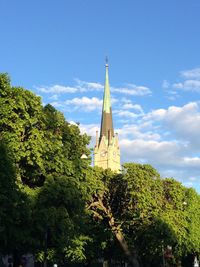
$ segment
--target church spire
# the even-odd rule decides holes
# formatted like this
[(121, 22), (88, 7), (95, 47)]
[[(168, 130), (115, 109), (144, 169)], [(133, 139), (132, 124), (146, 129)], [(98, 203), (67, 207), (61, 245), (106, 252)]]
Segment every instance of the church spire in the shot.
[(108, 60), (106, 57), (106, 63), (105, 68), (106, 66), (105, 84), (104, 90), (103, 105), (102, 112), (101, 125), (100, 140), (103, 136), (107, 137), (105, 138), (110, 141), (110, 137), (111, 139), (114, 135), (113, 123), (112, 116), (111, 100), (110, 95), (109, 77), (108, 74)]
[(106, 63), (105, 68), (106, 66), (105, 84), (103, 102), (101, 122), (101, 127), (100, 136), (98, 139), (98, 131), (96, 134), (96, 143), (94, 149), (94, 166), (103, 167), (101, 168), (106, 169), (110, 168), (113, 171), (119, 173), (121, 168), (120, 163), (120, 150), (118, 140), (118, 135), (116, 134), (114, 135), (111, 104), (110, 91), (108, 72), (108, 62), (106, 59)]

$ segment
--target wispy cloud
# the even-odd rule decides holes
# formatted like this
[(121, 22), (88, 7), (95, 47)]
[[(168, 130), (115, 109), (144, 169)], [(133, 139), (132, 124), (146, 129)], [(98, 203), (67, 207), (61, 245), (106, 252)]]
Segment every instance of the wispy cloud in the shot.
[(168, 93), (171, 94), (170, 98), (175, 98), (178, 96), (174, 92), (186, 91), (188, 91), (200, 93), (200, 68), (194, 68), (194, 69), (182, 71), (180, 73), (179, 80), (181, 81), (175, 82), (170, 84), (167, 80), (164, 80), (162, 86), (164, 89), (168, 89), (169, 87), (169, 91), (167, 90)]
[(164, 80), (163, 79), (162, 88), (167, 89), (170, 87), (170, 83), (166, 80)]
[(48, 98), (55, 101), (59, 99), (59, 96), (56, 94), (55, 94), (51, 96)]
[(80, 109), (86, 111), (92, 111), (98, 109), (99, 111), (102, 107), (102, 105), (103, 101), (95, 97), (90, 98), (85, 96), (81, 98), (74, 98), (70, 100), (66, 100), (64, 104), (72, 107), (72, 109)]
[(132, 140), (137, 140), (135, 139), (144, 140), (155, 140), (153, 141), (157, 140), (157, 141), (161, 139), (161, 136), (157, 133), (150, 130), (145, 130), (141, 128), (144, 128), (139, 125), (127, 123), (121, 129), (117, 129), (118, 134), (119, 133), (121, 140), (127, 139)]
[(167, 109), (161, 109), (155, 110), (143, 116), (143, 120), (149, 122), (151, 121), (153, 125), (157, 122), (166, 130), (170, 132), (171, 137), (189, 144), (191, 149), (199, 151), (200, 149), (200, 141), (199, 137), (200, 127), (200, 108), (198, 102), (191, 102), (181, 107), (175, 106), (171, 106)]
[(41, 86), (37, 87), (37, 90), (40, 92), (48, 94), (58, 94), (73, 93), (77, 93), (79, 92), (84, 93), (82, 92), (96, 91), (103, 90), (104, 86), (102, 84), (95, 82), (89, 82), (83, 81), (79, 79), (74, 79), (75, 82), (73, 86), (54, 85), (50, 86)]
[(133, 84), (128, 84), (127, 87), (122, 87), (118, 88), (114, 87), (111, 87), (111, 91), (114, 92), (115, 92), (128, 95), (140, 96), (151, 95), (152, 92), (151, 91), (148, 87), (142, 86), (137, 86)]
[(132, 109), (138, 112), (143, 113), (143, 109), (142, 109), (141, 105), (138, 104), (126, 103), (124, 104), (123, 104), (122, 108), (125, 109), (129, 109), (127, 110)]
[(163, 80), (162, 85), (162, 87), (167, 95), (167, 98), (172, 101), (175, 101), (179, 96), (178, 92), (176, 90), (176, 86), (175, 88), (174, 84), (170, 84), (170, 82), (166, 80)]
[[(96, 91), (103, 91), (104, 87), (104, 85), (98, 82), (89, 82), (78, 79), (74, 79), (75, 82), (73, 86), (56, 85), (48, 86), (40, 86), (36, 89), (40, 92), (48, 94), (57, 94), (74, 93), (78, 93), (78, 92), (82, 93)], [(128, 84), (124, 87), (111, 87), (111, 91), (117, 93), (128, 95), (140, 96), (151, 95), (151, 91), (148, 87), (142, 86), (137, 86), (133, 84)]]
[(123, 118), (131, 120), (131, 119), (135, 119), (142, 116), (144, 113), (143, 109), (142, 109), (141, 105), (137, 104), (134, 104), (130, 101), (128, 101), (121, 105), (121, 102), (118, 106), (119, 109), (115, 109), (113, 112), (116, 116), (117, 117)]
[(96, 132), (100, 130), (99, 125), (95, 124), (80, 124), (80, 127), (81, 133), (87, 133), (89, 136), (96, 137)]
[(187, 79), (198, 79), (199, 81), (200, 77), (200, 68), (194, 68), (194, 69), (182, 71), (180, 72), (181, 76)]
[(177, 82), (170, 82), (166, 80), (163, 80), (162, 84), (162, 88), (164, 89), (168, 99), (173, 101), (180, 97), (180, 93), (186, 91), (184, 92), (189, 92), (200, 93), (200, 68), (193, 68), (195, 69), (180, 71), (179, 75), (178, 80)]
[(45, 86), (37, 87), (38, 91), (42, 92), (43, 93), (55, 94), (72, 93), (76, 93), (78, 90), (78, 88), (74, 87), (66, 86), (58, 85), (55, 85), (51, 86)]
[(57, 101), (52, 101), (54, 102), (49, 103), (56, 108), (64, 107), (63, 106), (63, 104)]
[(173, 86), (174, 89), (181, 89), (187, 91), (192, 91), (200, 93), (200, 80), (187, 80), (182, 82), (176, 83), (174, 83)]
[(126, 117), (132, 119), (130, 118), (134, 118), (138, 117), (138, 114), (137, 114), (133, 112), (131, 112), (127, 110), (117, 110), (113, 112), (116, 114), (118, 115), (116, 116), (122, 117)]
[(77, 83), (77, 88), (82, 92), (91, 91), (95, 91), (95, 90), (99, 91), (100, 89), (100, 91), (103, 90), (104, 86), (100, 83), (96, 82), (88, 82), (81, 80), (77, 78), (76, 80), (75, 78), (76, 85)]

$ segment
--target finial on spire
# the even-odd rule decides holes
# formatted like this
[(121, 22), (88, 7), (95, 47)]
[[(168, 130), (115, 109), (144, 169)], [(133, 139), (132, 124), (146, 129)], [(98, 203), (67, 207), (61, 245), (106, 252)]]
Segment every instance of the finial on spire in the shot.
[(105, 59), (106, 65), (107, 68), (108, 66), (108, 59), (107, 55)]

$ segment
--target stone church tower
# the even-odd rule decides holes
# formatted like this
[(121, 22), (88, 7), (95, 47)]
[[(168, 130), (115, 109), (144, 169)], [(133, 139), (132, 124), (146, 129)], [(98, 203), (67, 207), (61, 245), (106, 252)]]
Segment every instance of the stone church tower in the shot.
[(98, 130), (96, 133), (96, 142), (94, 150), (94, 166), (98, 166), (103, 168), (104, 169), (110, 168), (111, 170), (116, 172), (120, 172), (121, 167), (120, 164), (120, 151), (118, 141), (118, 135), (114, 133), (111, 104), (110, 91), (108, 72), (108, 64), (106, 61), (106, 69), (105, 86), (104, 91), (103, 106), (102, 111), (101, 124), (100, 137), (98, 137)]

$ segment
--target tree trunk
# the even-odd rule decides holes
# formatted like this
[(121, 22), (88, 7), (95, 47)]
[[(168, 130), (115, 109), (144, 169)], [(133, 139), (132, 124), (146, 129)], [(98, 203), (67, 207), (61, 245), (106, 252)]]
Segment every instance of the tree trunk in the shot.
[(131, 252), (125, 239), (120, 229), (118, 229), (120, 228), (115, 226), (115, 221), (113, 216), (109, 216), (109, 224), (111, 228), (111, 229), (119, 243), (122, 249), (132, 266), (133, 267), (140, 267), (139, 263), (137, 259), (136, 253), (131, 253)]
[(19, 267), (21, 264), (21, 255), (20, 254), (16, 249), (13, 253), (13, 267)]
[(131, 253), (131, 252), (125, 239), (119, 226), (116, 225), (115, 220), (112, 214), (111, 208), (109, 206), (108, 208), (104, 206), (104, 204), (102, 200), (102, 198), (98, 198), (98, 201), (94, 201), (93, 204), (92, 202), (88, 208), (88, 209), (92, 210), (95, 216), (101, 220), (102, 220), (103, 216), (102, 217), (101, 213), (98, 213), (98, 209), (99, 209), (104, 212), (104, 213), (108, 220), (108, 223), (110, 227), (112, 232), (115, 236), (121, 247), (128, 260), (132, 267), (140, 267), (139, 262), (138, 262), (136, 253)]
[(130, 251), (126, 241), (124, 238), (122, 233), (118, 231), (115, 231), (114, 233), (116, 238), (118, 241), (122, 249), (127, 257), (129, 261), (133, 267), (139, 267), (139, 263), (137, 259), (136, 255), (135, 255), (132, 253)]

